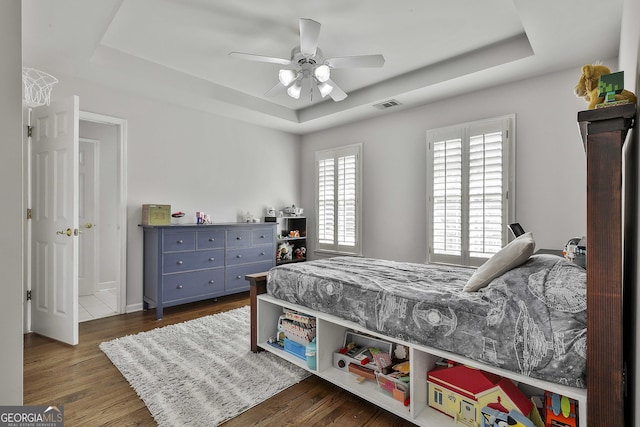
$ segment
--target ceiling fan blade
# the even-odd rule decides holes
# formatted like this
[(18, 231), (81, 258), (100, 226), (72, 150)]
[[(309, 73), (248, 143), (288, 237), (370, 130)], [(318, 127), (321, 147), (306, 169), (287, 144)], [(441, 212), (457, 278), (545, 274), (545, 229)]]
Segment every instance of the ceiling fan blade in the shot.
[(325, 83), (327, 83), (333, 87), (333, 89), (329, 94), (329, 95), (334, 101), (338, 102), (343, 100), (348, 96), (342, 89), (338, 87), (336, 83), (330, 79)]
[(301, 18), (300, 21), (300, 50), (303, 55), (310, 56), (316, 55), (321, 24), (311, 19)]
[(279, 82), (264, 94), (268, 97), (273, 97), (277, 95), (283, 91), (286, 87), (280, 82)]
[(229, 56), (240, 59), (261, 62), (272, 63), (284, 65), (290, 65), (292, 60), (288, 59), (278, 58), (252, 54), (236, 52), (230, 52)]
[(385, 62), (385, 58), (380, 53), (375, 55), (371, 55), (351, 56), (330, 58), (326, 60), (331, 68), (353, 68), (376, 67), (382, 67)]

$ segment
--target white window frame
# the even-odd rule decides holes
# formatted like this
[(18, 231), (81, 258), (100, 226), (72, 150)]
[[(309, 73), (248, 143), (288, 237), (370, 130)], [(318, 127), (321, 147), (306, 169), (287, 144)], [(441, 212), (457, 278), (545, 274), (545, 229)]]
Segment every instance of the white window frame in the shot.
[[(507, 225), (514, 222), (515, 204), (515, 128), (516, 122), (514, 114), (504, 116), (450, 126), (427, 131), (427, 241), (428, 247), (427, 262), (464, 265), (471, 266), (478, 266), (485, 262), (487, 257), (470, 257), (468, 239), (469, 235), (468, 224), (468, 214), (469, 203), (465, 195), (468, 195), (468, 188), (465, 188), (465, 180), (468, 175), (469, 167), (468, 158), (471, 133), (477, 134), (477, 129), (485, 133), (493, 129), (501, 129), (504, 137), (502, 141), (502, 226), (501, 234), (503, 247), (508, 242), (509, 234)], [(434, 254), (433, 201), (433, 142), (455, 138), (462, 138), (463, 186), (462, 217), (462, 246), (460, 255)]]
[[(361, 238), (362, 208), (362, 144), (354, 144), (337, 148), (319, 151), (315, 152), (315, 191), (316, 235), (315, 242), (316, 246), (315, 250), (316, 252), (333, 254), (338, 255), (352, 255), (361, 256), (362, 246)], [(356, 155), (355, 188), (356, 197), (355, 214), (355, 246), (343, 245), (338, 243), (338, 204), (336, 203), (333, 216), (336, 226), (335, 225), (333, 243), (320, 243), (319, 180), (319, 162), (322, 160), (333, 158), (337, 168), (338, 158)], [(336, 172), (333, 190), (337, 192), (338, 185), (337, 181), (338, 175)]]

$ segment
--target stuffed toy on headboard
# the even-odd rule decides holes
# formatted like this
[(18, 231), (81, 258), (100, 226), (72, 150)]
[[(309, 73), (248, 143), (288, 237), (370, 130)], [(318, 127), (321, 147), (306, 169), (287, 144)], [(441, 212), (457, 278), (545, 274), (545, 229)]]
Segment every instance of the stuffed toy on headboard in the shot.
[[(588, 103), (589, 101), (588, 109), (594, 109), (596, 106), (604, 101), (604, 97), (600, 97), (599, 94), (598, 84), (600, 76), (612, 73), (610, 69), (602, 64), (597, 63), (595, 64), (587, 64), (582, 67), (581, 71), (582, 73), (577, 84), (574, 89), (574, 93), (579, 97), (583, 97)], [(628, 100), (632, 103), (636, 104), (636, 95), (627, 90), (622, 90), (621, 93), (615, 95), (615, 101)]]

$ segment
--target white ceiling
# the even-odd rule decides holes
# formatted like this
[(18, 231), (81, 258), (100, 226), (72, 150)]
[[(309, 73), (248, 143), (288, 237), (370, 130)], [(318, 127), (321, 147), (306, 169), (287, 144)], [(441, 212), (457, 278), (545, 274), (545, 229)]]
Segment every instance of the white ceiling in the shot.
[[(618, 57), (622, 0), (393, 0), (233, 0), (23, 0), (23, 65), (48, 72), (66, 74), (159, 99), (290, 132), (303, 134), (381, 114), (373, 105), (393, 98), (403, 104), (386, 111), (395, 111), (463, 93), (575, 66), (594, 61)], [(311, 18), (321, 23), (319, 46), (327, 57), (380, 54), (387, 60), (382, 68), (334, 69), (331, 77), (349, 96), (342, 102), (304, 96), (295, 101), (283, 92), (274, 98), (263, 95), (278, 82), (277, 77), (281, 65), (240, 60), (227, 55), (233, 51), (286, 58), (299, 43), (299, 18)], [(606, 12), (596, 19), (593, 12), (605, 8)]]

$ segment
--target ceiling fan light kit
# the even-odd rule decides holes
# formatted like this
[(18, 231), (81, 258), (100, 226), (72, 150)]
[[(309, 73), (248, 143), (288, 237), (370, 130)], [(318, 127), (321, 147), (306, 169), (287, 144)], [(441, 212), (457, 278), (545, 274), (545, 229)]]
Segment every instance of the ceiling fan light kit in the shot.
[(321, 51), (318, 47), (318, 42), (321, 24), (311, 19), (300, 18), (300, 46), (292, 48), (290, 60), (286, 59), (231, 51), (230, 56), (247, 60), (293, 66), (293, 69), (280, 69), (278, 75), (278, 83), (264, 95), (269, 96), (275, 96), (286, 88), (289, 96), (295, 99), (299, 99), (302, 91), (302, 81), (308, 79), (309, 83), (308, 87), (311, 98), (315, 87), (323, 99), (329, 94), (333, 100), (337, 102), (346, 98), (347, 94), (331, 80), (331, 69), (340, 68), (375, 67), (383, 67), (385, 60), (381, 54), (330, 58), (325, 59)]
[(323, 82), (318, 85), (318, 89), (320, 92), (322, 98), (326, 97), (328, 95), (333, 91), (333, 87), (325, 82)]
[(316, 66), (314, 70), (314, 75), (317, 80), (321, 83), (323, 83), (327, 81), (330, 77), (330, 69), (328, 65), (322, 64), (323, 65)]
[(293, 70), (285, 69), (281, 69), (279, 72), (279, 80), (286, 88), (290, 85), (295, 81), (297, 77), (297, 73)]
[(288, 87), (287, 92), (289, 96), (295, 99), (299, 99), (301, 94), (302, 86), (300, 82), (296, 80), (292, 85)]

